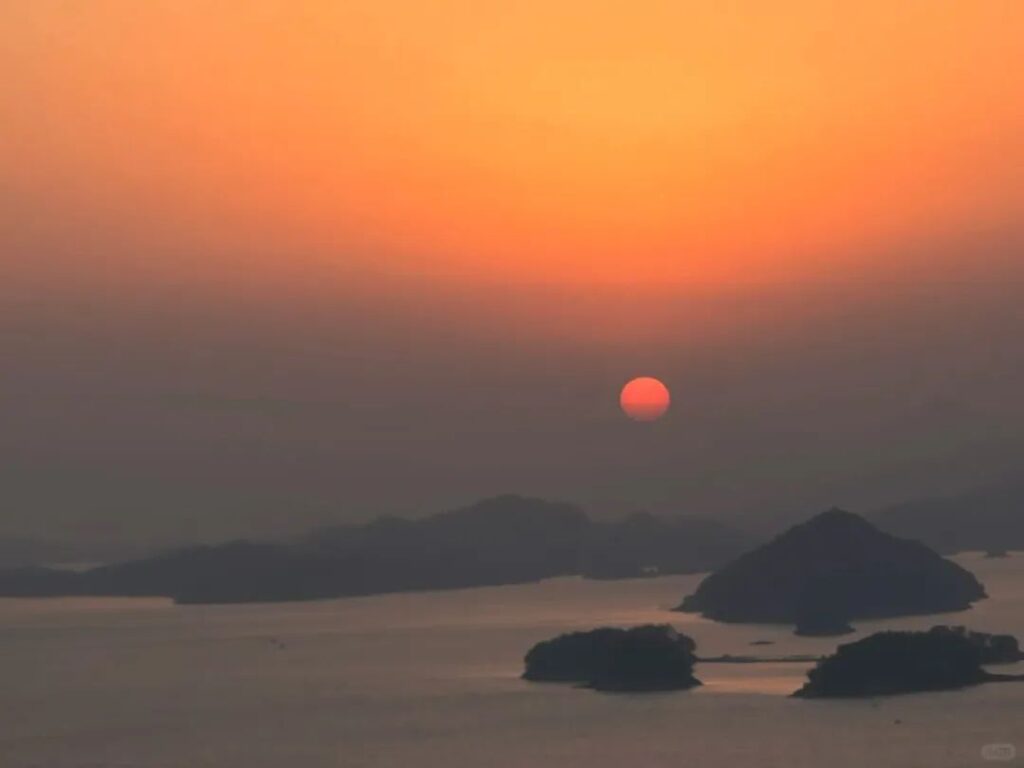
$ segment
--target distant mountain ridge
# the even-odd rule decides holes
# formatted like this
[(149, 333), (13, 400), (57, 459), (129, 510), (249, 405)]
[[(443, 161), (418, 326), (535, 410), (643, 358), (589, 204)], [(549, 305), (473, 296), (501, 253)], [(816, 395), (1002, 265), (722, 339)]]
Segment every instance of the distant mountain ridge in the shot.
[(921, 540), (938, 552), (948, 554), (963, 551), (976, 550), (989, 551), (1024, 550), (1024, 482), (1014, 480), (944, 496), (914, 500), (887, 507), (872, 515), (871, 519), (882, 529), (899, 536)]
[(283, 601), (529, 582), (549, 577), (580, 574), (611, 578), (705, 570), (736, 556), (750, 544), (746, 536), (717, 523), (643, 515), (615, 523), (593, 522), (580, 507), (507, 494), (422, 519), (382, 518), (363, 525), (338, 526), (317, 530), (295, 543), (236, 541), (217, 545), (185, 548), (148, 558), (102, 566), (77, 574), (42, 568), (0, 569), (0, 596), (95, 595), (168, 596), (182, 603)]

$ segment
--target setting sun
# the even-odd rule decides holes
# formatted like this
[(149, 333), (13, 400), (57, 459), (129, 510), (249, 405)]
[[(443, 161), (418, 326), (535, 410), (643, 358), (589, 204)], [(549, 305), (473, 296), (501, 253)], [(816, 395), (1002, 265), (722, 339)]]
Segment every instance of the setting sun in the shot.
[(1023, 742), (1024, 692), (987, 665), (1024, 660), (1016, 636), (978, 631), (1024, 630), (1024, 44), (1024, 0), (640, 0), (626, 4), (585, 0), (0, 0), (0, 651), (2, 658), (0, 766), (319, 766), (487, 768), (636, 765), (947, 768), (1013, 759)]
[(669, 407), (671, 401), (669, 390), (660, 380), (650, 377), (638, 377), (627, 383), (622, 390), (620, 396), (620, 404), (624, 412), (632, 419), (638, 421), (655, 421), (665, 414)]

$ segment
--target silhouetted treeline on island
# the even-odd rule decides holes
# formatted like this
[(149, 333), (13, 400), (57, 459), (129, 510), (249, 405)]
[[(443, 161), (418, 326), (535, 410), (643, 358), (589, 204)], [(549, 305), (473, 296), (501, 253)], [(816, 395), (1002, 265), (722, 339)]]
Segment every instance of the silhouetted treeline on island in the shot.
[(628, 629), (606, 628), (566, 634), (537, 644), (526, 654), (523, 679), (546, 682), (574, 682), (596, 690), (619, 692), (659, 691), (688, 689), (702, 684), (693, 675), (696, 645), (692, 638), (681, 634), (668, 625), (646, 625)]
[(694, 594), (683, 600), (680, 610), (698, 612), (706, 617), (726, 622), (795, 623), (802, 634), (841, 634), (850, 630), (848, 623), (852, 619), (892, 617), (962, 610), (987, 595), (973, 574), (929, 549), (924, 544), (884, 534), (859, 516), (835, 508), (787, 530), (773, 540), (749, 552), (704, 579)]
[(557, 576), (580, 574), (600, 578), (623, 578), (659, 573), (699, 572), (721, 565), (744, 551), (750, 543), (747, 536), (712, 521), (638, 514), (617, 523), (595, 522), (574, 505), (508, 495), (487, 499), (468, 507), (417, 520), (383, 518), (367, 524), (320, 529), (297, 543), (267, 543), (243, 541), (181, 549), (153, 557), (103, 566), (79, 573), (42, 568), (13, 568), (0, 571), (0, 596), (88, 595), (168, 596), (182, 603), (282, 601), (527, 582)]
[[(815, 667), (808, 672), (808, 682), (792, 695), (804, 698), (863, 697), (959, 688), (984, 682), (1022, 680), (1024, 676), (989, 673), (983, 665), (1009, 664), (1023, 660), (1016, 637), (971, 631), (961, 626), (936, 626), (925, 632), (885, 631), (839, 647), (833, 654), (818, 659)], [(525, 656), (524, 679), (537, 682), (576, 683), (595, 690), (629, 692), (683, 690), (702, 685), (693, 673), (696, 663), (749, 663), (809, 661), (807, 657), (764, 658), (724, 656), (697, 658), (695, 641), (668, 625), (646, 625), (627, 629), (607, 628), (569, 633), (535, 644)]]
[(1023, 680), (1023, 676), (993, 674), (982, 668), (984, 664), (1012, 663), (1021, 659), (1016, 637), (970, 632), (961, 627), (937, 626), (926, 632), (893, 631), (877, 633), (853, 643), (840, 645), (835, 653), (821, 660), (808, 674), (808, 682), (793, 695), (804, 698), (862, 697), (954, 689), (986, 682)]
[(931, 628), (930, 632), (936, 634), (952, 634), (967, 640), (979, 655), (979, 660), (981, 664), (989, 665), (994, 664), (1011, 664), (1024, 660), (1016, 637), (1009, 634), (993, 634), (982, 632), (972, 631), (963, 626), (949, 626), (939, 625)]

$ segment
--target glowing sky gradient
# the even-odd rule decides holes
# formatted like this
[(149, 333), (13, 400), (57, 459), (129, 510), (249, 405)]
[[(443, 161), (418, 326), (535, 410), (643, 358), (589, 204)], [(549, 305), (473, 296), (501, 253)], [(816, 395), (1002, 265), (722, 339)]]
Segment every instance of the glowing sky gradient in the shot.
[(1024, 9), (1016, 0), (865, 2), (843, 9), (811, 0), (764, 3), (643, 2), (630, 5), (563, 0), (547, 3), (381, 0), (227, 3), (113, 0), (85, 3), (15, 0), (0, 11), (5, 195), (33, 213), (43, 206), (102, 238), (167, 237), (251, 252), (250, 269), (303, 269), (303, 259), (320, 258), (377, 269), (546, 281), (726, 282), (800, 277), (856, 264), (866, 247), (935, 230), (998, 223), (1020, 208), (1024, 92), (1020, 48)]
[[(161, 495), (161, 531), (177, 531), (177, 509), (217, 507), (215, 526), (196, 512), (196, 531), (287, 527), (327, 516), (431, 509), (483, 493), (517, 489), (619, 506), (738, 508), (758, 498), (831, 504), (925, 490), (936, 463), (1010, 455), (1006, 440), (1020, 416), (1021, 357), (1014, 338), (1024, 267), (1024, 4), (1016, 0), (875, 0), (838, 4), (814, 0), (472, 3), (468, 0), (257, 0), (241, 3), (188, 0), (10, 0), (0, 5), (0, 333), (8, 428), (0, 443), (12, 476), (6, 501), (24, 519), (139, 525), (129, 511)], [(686, 428), (634, 444), (615, 408), (617, 388), (638, 370), (659, 370), (688, 394)], [(926, 414), (900, 432), (891, 417), (921, 407)], [(65, 477), (65, 498), (43, 479)], [(284, 500), (297, 511), (286, 521), (276, 516)], [(66, 511), (84, 497), (91, 512)]]

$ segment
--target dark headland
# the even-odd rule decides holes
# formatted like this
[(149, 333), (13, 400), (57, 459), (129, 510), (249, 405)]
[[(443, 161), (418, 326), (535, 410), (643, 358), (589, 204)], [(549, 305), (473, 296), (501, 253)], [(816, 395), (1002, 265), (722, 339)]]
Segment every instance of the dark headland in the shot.
[(842, 633), (851, 620), (918, 615), (962, 610), (986, 596), (983, 587), (970, 572), (933, 552), (923, 544), (885, 534), (856, 514), (833, 509), (791, 528), (768, 543), (749, 552), (704, 579), (695, 592), (684, 600), (679, 610), (697, 612), (709, 618), (725, 622), (784, 623), (798, 624), (805, 634)]

